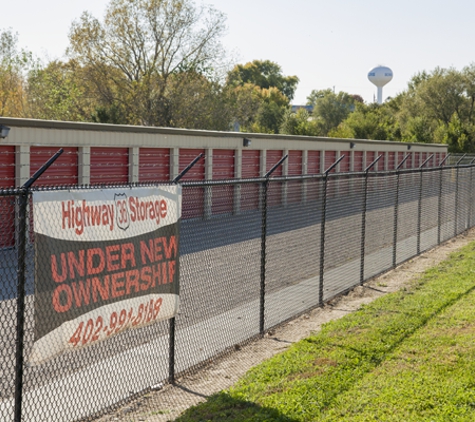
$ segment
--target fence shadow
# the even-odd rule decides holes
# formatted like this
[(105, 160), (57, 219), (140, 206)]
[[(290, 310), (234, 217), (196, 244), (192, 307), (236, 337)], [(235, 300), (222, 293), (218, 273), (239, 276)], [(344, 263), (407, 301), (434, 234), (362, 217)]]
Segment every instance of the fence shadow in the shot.
[(220, 393), (212, 396), (206, 402), (193, 407), (184, 412), (179, 418), (175, 419), (176, 422), (192, 422), (196, 421), (219, 422), (290, 422), (297, 422), (297, 421), (284, 415), (275, 409), (260, 406), (255, 403), (234, 398), (226, 393)]

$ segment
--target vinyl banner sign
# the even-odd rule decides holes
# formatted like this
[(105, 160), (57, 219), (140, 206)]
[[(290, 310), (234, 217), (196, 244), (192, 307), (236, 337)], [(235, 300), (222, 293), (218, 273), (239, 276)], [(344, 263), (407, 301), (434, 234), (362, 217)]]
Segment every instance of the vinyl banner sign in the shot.
[(34, 192), (33, 197), (35, 244), (35, 340), (29, 359), (30, 363), (40, 363), (57, 355), (67, 349), (75, 349), (99, 342), (128, 329), (137, 328), (176, 316), (179, 303), (179, 260), (178, 253), (179, 225), (181, 214), (181, 186), (164, 186), (156, 187)]

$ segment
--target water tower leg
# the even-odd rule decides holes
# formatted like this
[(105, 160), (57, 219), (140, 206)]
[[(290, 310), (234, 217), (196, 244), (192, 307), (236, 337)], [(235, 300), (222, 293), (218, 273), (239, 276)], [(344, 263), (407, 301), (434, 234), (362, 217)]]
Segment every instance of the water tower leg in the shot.
[(382, 104), (382, 87), (378, 87), (377, 90), (377, 102), (378, 104)]

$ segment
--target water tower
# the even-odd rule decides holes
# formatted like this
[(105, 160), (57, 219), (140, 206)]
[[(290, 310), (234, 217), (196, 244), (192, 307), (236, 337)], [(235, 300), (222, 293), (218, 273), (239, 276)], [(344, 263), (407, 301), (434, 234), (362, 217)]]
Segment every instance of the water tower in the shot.
[(378, 104), (382, 104), (382, 89), (384, 85), (391, 81), (393, 77), (393, 73), (391, 69), (385, 66), (378, 66), (368, 71), (368, 78), (377, 88), (377, 100)]

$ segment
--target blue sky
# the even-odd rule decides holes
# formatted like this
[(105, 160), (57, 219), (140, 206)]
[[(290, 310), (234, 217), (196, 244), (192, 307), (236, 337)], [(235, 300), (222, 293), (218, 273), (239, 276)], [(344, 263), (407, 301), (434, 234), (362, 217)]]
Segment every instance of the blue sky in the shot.
[[(300, 80), (294, 103), (304, 103), (311, 90), (330, 88), (360, 95), (368, 102), (372, 101), (377, 89), (367, 80), (367, 70), (381, 63), (393, 69), (394, 79), (384, 88), (383, 97), (394, 95), (406, 89), (408, 82), (413, 75), (422, 70), (433, 70), (436, 66), (461, 69), (475, 61), (473, 21), (475, 17), (475, 0), (401, 0), (395, 1), (379, 0), (206, 0), (205, 4), (210, 4), (227, 15), (228, 32), (223, 41), (224, 46), (242, 63), (256, 59), (268, 59), (279, 63), (285, 75), (297, 75)], [(19, 35), (20, 46), (27, 48), (36, 54), (50, 59), (61, 58), (68, 44), (68, 34), (71, 22), (87, 10), (100, 19), (109, 0), (44, 0), (40, 2), (28, 0), (15, 0), (2, 5), (2, 29), (10, 28)]]

